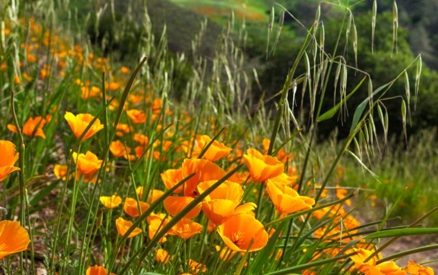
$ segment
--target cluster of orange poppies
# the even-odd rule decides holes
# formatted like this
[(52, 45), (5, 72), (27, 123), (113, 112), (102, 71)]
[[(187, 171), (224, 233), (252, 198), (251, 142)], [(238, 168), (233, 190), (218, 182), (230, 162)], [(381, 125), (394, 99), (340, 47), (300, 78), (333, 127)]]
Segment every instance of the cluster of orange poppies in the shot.
[[(160, 171), (161, 181), (149, 190), (138, 187), (134, 196), (123, 198), (117, 194), (111, 194), (100, 197), (100, 202), (109, 212), (123, 204), (123, 211), (112, 223), (116, 233), (123, 237), (129, 230), (128, 238), (147, 236), (151, 241), (159, 233), (163, 233), (156, 251), (156, 261), (165, 264), (175, 259), (162, 247), (171, 238), (188, 239), (204, 231), (218, 233), (223, 245), (216, 246), (222, 260), (227, 260), (240, 253), (259, 251), (267, 245), (270, 233), (254, 212), (260, 205), (246, 200), (253, 197), (244, 195), (252, 190), (247, 183), (263, 183), (263, 197), (270, 200), (276, 211), (275, 218), (282, 218), (288, 215), (311, 209), (316, 203), (312, 196), (301, 196), (294, 186), (298, 177), (290, 161), (294, 156), (280, 148), (276, 156), (268, 155), (270, 139), (264, 139), (261, 143), (263, 149), (260, 153), (256, 148), (245, 148), (244, 142), (239, 142), (232, 148), (207, 135), (201, 135), (187, 129), (185, 125), (164, 127), (163, 115), (173, 115), (172, 111), (165, 109), (162, 98), (154, 98), (150, 92), (154, 89), (147, 85), (144, 90), (135, 90), (129, 94), (124, 109), (124, 123), (115, 124), (117, 139), (109, 143), (109, 151), (116, 160), (123, 160), (122, 164), (146, 160), (165, 161), (172, 153), (179, 153), (168, 162), (171, 168)], [(96, 57), (91, 53), (86, 54), (80, 46), (69, 47), (67, 41), (52, 34), (31, 19), (29, 41), (37, 41), (42, 36), (41, 45), (50, 46), (55, 62), (53, 67), (38, 62), (39, 53), (42, 49), (38, 43), (25, 46), (27, 52), (26, 59), (19, 64), (23, 73), (15, 76), (15, 84), (67, 74), (67, 66), (84, 66), (99, 70), (111, 71), (108, 60)], [(336, 248), (328, 246), (324, 251), (315, 252), (312, 261), (325, 254), (332, 256), (338, 255), (348, 241), (356, 240), (360, 223), (340, 205), (325, 208), (312, 212), (315, 219), (330, 219), (332, 223), (326, 223), (313, 231), (313, 237), (327, 241), (341, 240)], [(403, 270), (393, 262), (378, 263), (377, 257), (372, 257), (373, 251), (362, 248), (349, 250), (355, 269), (365, 274), (434, 274), (430, 269), (411, 262)], [(75, 166), (74, 172), (69, 175), (69, 166), (56, 164), (54, 172), (59, 179), (66, 180), (72, 176), (85, 182), (98, 183), (98, 173), (106, 162), (90, 151), (70, 153)], [(10, 254), (25, 250), (30, 242), (26, 229), (17, 222), (0, 221), (0, 259)], [(82, 142), (90, 139), (104, 128), (112, 126), (102, 124), (98, 118), (88, 113), (74, 114), (66, 111), (64, 118), (76, 138)], [(102, 88), (108, 93), (119, 91), (122, 87), (123, 81), (112, 76), (100, 89), (90, 81), (75, 79), (72, 87), (84, 101), (103, 98)], [(10, 173), (21, 169), (15, 166), (19, 156), (12, 141), (0, 140), (0, 182), (6, 179)], [(28, 117), (20, 130), (24, 135), (46, 138), (44, 127), (52, 121), (52, 115)], [(153, 203), (170, 189), (174, 189), (173, 194), (165, 198), (162, 205), (156, 209), (146, 218), (147, 226), (133, 228), (136, 220), (151, 207)], [(206, 196), (166, 232), (161, 231), (175, 216), (184, 211), (201, 195)], [(206, 272), (207, 266), (190, 258), (187, 263), (190, 274)], [(86, 275), (109, 274), (103, 266), (95, 265), (87, 269)], [(145, 126), (164, 132), (160, 140), (145, 134)], [(227, 176), (228, 172), (240, 164), (248, 169)], [(111, 99), (108, 110), (116, 110), (118, 102), (107, 94), (107, 100)], [(183, 112), (176, 120), (189, 123), (192, 118)], [(121, 66), (120, 71), (124, 76), (130, 73), (129, 68)], [(8, 124), (7, 128), (14, 133), (19, 131), (15, 125)], [(338, 188), (336, 194), (340, 200), (346, 191)], [(209, 223), (202, 224), (200, 215), (206, 217)], [(184, 135), (175, 137), (177, 131), (186, 131)], [(3, 63), (0, 70), (6, 70), (9, 64)], [(314, 274), (309, 270), (304, 274)], [(72, 58), (76, 62), (67, 62)], [(360, 241), (356, 247), (361, 247)]]
[(434, 271), (432, 268), (423, 266), (413, 261), (409, 261), (406, 267), (402, 268), (393, 261), (385, 261), (379, 263), (379, 259), (378, 254), (373, 249), (355, 248), (348, 251), (353, 254), (350, 258), (354, 263), (355, 268), (361, 272), (365, 275), (428, 275), (434, 275)]

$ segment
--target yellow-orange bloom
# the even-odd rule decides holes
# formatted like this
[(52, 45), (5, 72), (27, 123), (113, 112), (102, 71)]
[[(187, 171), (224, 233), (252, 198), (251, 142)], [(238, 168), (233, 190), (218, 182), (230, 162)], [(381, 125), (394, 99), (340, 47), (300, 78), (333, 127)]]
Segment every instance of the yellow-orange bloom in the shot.
[[(164, 201), (163, 205), (167, 212), (172, 216), (174, 216), (181, 212), (186, 206), (194, 200), (194, 198), (192, 197), (185, 197), (187, 196), (182, 197), (168, 196)], [(191, 219), (197, 217), (201, 210), (201, 208), (199, 204), (196, 206), (185, 215), (185, 218)]]
[[(107, 270), (104, 267), (96, 265), (92, 267), (89, 267), (86, 271), (86, 275), (106, 275), (108, 274)], [(110, 275), (115, 275), (114, 273), (110, 273)]]
[(19, 222), (7, 220), (2, 220), (4, 221), (0, 221), (0, 260), (9, 255), (26, 250), (29, 243), (30, 243), (30, 239), (28, 233), (25, 228), (21, 226)]
[(132, 123), (136, 124), (145, 123), (146, 121), (146, 115), (143, 111), (136, 109), (130, 109), (132, 110), (127, 110), (126, 113), (132, 122)]
[(128, 154), (132, 151), (131, 150), (130, 148), (125, 146), (121, 141), (117, 140), (118, 141), (112, 141), (109, 148), (112, 154), (116, 157), (123, 157), (129, 160), (133, 160), (133, 156)]
[[(79, 114), (75, 116), (74, 114), (70, 112), (66, 112), (65, 116), (64, 117), (67, 121), (71, 129), (76, 137), (79, 138), (94, 118), (95, 117), (90, 114)], [(99, 131), (103, 129), (104, 125), (100, 123), (100, 119), (96, 119), (90, 128), (83, 137), (82, 140), (85, 140), (91, 137)]]
[(266, 246), (268, 239), (268, 234), (264, 228), (263, 224), (259, 221), (252, 215), (243, 213), (234, 215), (229, 218), (222, 224), (218, 226), (217, 230), (220, 236), (225, 243), (231, 250), (239, 252), (254, 251), (262, 250), (261, 249)]
[[(157, 233), (170, 221), (170, 218), (166, 218), (166, 214), (162, 213), (157, 214), (153, 213), (147, 217), (147, 221), (149, 226), (148, 229), (148, 235), (151, 240), (152, 240)], [(165, 236), (169, 234), (172, 235), (174, 234), (172, 230), (169, 230), (159, 241), (159, 243), (162, 243), (166, 241), (166, 237)]]
[(123, 208), (125, 213), (132, 217), (137, 217), (139, 216), (149, 208), (149, 204), (145, 202), (139, 201), (137, 204), (137, 200), (132, 198), (126, 198), (125, 201), (124, 206)]
[(434, 271), (433, 269), (429, 267), (425, 267), (413, 261), (409, 261), (407, 266), (404, 269), (405, 272), (412, 275), (434, 275)]
[(89, 151), (87, 151), (86, 154), (81, 154), (83, 153), (78, 154), (75, 152), (73, 152), (73, 159), (77, 166), (77, 168), (80, 173), (80, 174), (84, 175), (87, 180), (91, 179), (96, 172), (100, 169), (103, 162), (103, 161), (98, 159), (96, 155)]
[[(226, 181), (222, 184), (212, 192), (206, 198), (202, 203), (202, 209), (207, 218), (216, 225), (220, 225), (229, 217), (233, 214), (236, 208), (240, 203), (244, 192), (242, 187), (240, 184), (230, 181)], [(201, 194), (212, 185), (218, 181), (207, 181), (201, 182), (198, 186), (198, 192)]]
[(165, 264), (167, 264), (170, 258), (168, 251), (165, 250), (161, 248), (160, 248), (156, 250), (156, 253), (155, 258), (157, 262), (161, 262)]
[(123, 74), (129, 74), (130, 73), (130, 69), (128, 67), (124, 66), (123, 65), (120, 69)]
[[(183, 180), (183, 171), (180, 167), (180, 169), (169, 169), (160, 174), (160, 176), (164, 184), (167, 189), (170, 189), (177, 184)], [(174, 192), (176, 194), (181, 193), (183, 190), (183, 186), (179, 186)]]
[(284, 172), (284, 164), (276, 158), (268, 155), (264, 155), (255, 149), (251, 148), (247, 150), (247, 154), (243, 154), (243, 160), (250, 172), (252, 179), (257, 182), (263, 182), (268, 179), (278, 176)]
[(116, 195), (111, 195), (113, 196), (100, 196), (100, 201), (106, 208), (111, 209), (118, 207), (121, 203), (122, 202), (122, 198), (121, 197)]
[(20, 170), (20, 168), (14, 166), (19, 157), (19, 155), (16, 151), (15, 145), (11, 142), (6, 140), (0, 140), (0, 156), (1, 154), (0, 161), (0, 181), (2, 181), (11, 173), (17, 170)]
[[(116, 227), (118, 232), (120, 236), (123, 236), (133, 224), (133, 223), (124, 219), (120, 217), (116, 221)], [(142, 231), (141, 229), (136, 227), (128, 236), (127, 238), (131, 238), (136, 236), (140, 234)]]
[(198, 274), (200, 272), (205, 273), (207, 270), (206, 266), (203, 264), (195, 261), (191, 259), (188, 260), (189, 269), (190, 273), (183, 273), (186, 274)]
[(301, 196), (292, 188), (281, 183), (277, 183), (275, 180), (268, 179), (266, 185), (266, 189), (270, 198), (274, 205), (277, 209), (282, 215), (286, 215), (290, 213), (311, 209), (315, 203), (315, 199), (305, 196)]
[[(203, 154), (202, 158), (205, 159), (209, 160), (213, 162), (222, 158), (226, 156), (231, 152), (232, 148), (226, 146), (222, 143), (221, 143), (216, 140), (214, 140), (212, 144), (208, 147), (207, 151)], [(209, 136), (205, 135), (199, 135), (201, 136), (197, 136), (195, 144), (194, 152), (193, 152), (192, 156), (196, 156), (211, 142), (211, 138)]]
[(216, 164), (208, 160), (202, 159), (185, 159), (182, 165), (182, 174), (183, 178), (187, 177), (194, 173), (194, 175), (184, 183), (184, 196), (197, 196), (197, 190), (196, 190), (198, 183), (205, 181), (212, 180), (218, 180), (225, 176), (225, 171), (220, 167)]
[(192, 220), (187, 218), (184, 218), (180, 220), (171, 228), (173, 233), (181, 238), (186, 239), (190, 238), (195, 235), (201, 233), (203, 227), (201, 224), (197, 223)]
[[(29, 136), (38, 136), (44, 138), (46, 137), (42, 128), (46, 123), (48, 121), (40, 116), (36, 116), (38, 117), (32, 118), (32, 117), (27, 120), (24, 125), (22, 131), (24, 135)], [(17, 133), (17, 129), (15, 125), (8, 124), (7, 127), (11, 132)]]
[(63, 165), (57, 164), (55, 165), (54, 166), (53, 171), (56, 177), (56, 178), (65, 180), (67, 175), (68, 170), (68, 166), (67, 165)]

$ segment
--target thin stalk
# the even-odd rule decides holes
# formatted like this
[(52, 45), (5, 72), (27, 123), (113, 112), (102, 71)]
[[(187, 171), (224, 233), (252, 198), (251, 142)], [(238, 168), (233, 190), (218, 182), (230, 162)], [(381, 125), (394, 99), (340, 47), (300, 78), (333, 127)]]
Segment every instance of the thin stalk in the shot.
[[(19, 154), (19, 166), (20, 170), (18, 171), (19, 175), (19, 179), (20, 201), (20, 223), (24, 226), (26, 223), (26, 194), (24, 177), (25, 167), (24, 161), (25, 159), (25, 146), (24, 139), (21, 127), (20, 127), (16, 113), (14, 101), (15, 93), (14, 89), (11, 89), (11, 110), (15, 126), (16, 126), (19, 139), (19, 144), (18, 148)], [(23, 273), (23, 257), (20, 257), (20, 269)], [(31, 250), (32, 260), (34, 255), (33, 246), (33, 242), (31, 242)]]

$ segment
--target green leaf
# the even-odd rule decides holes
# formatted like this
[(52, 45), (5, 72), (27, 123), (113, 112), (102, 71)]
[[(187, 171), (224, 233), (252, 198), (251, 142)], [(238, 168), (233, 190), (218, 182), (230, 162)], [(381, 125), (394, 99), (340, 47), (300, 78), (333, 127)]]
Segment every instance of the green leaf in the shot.
[(330, 119), (337, 113), (339, 109), (358, 89), (362, 84), (365, 81), (366, 77), (364, 77), (361, 81), (350, 94), (347, 95), (344, 99), (339, 102), (333, 107), (321, 115), (317, 118), (317, 122), (319, 122)]
[(353, 118), (352, 124), (350, 129), (350, 133), (351, 133), (355, 130), (366, 107), (370, 101), (371, 100), (378, 94), (393, 84), (393, 81), (390, 82), (386, 84), (381, 86), (374, 91), (371, 96), (368, 97), (359, 104), (354, 113)]

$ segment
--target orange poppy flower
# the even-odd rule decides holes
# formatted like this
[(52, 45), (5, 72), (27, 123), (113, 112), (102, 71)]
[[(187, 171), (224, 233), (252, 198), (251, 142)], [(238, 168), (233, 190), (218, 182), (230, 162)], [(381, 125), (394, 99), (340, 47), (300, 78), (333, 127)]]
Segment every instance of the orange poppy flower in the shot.
[(123, 209), (125, 213), (132, 217), (137, 217), (139, 216), (149, 208), (149, 204), (141, 201), (137, 202), (137, 200), (132, 198), (126, 198), (125, 201)]
[(96, 87), (97, 86), (92, 86), (91, 88), (88, 86), (82, 86), (81, 89), (81, 98), (83, 99), (87, 99), (91, 97), (96, 97), (101, 96), (101, 92), (100, 88)]
[[(203, 264), (195, 261), (191, 259), (188, 260), (189, 269), (190, 273), (194, 274), (198, 274), (200, 272), (205, 273), (207, 270), (206, 266)], [(186, 274), (185, 272), (184, 274)]]
[(98, 159), (96, 155), (89, 151), (88, 150), (85, 154), (73, 152), (72, 156), (74, 161), (77, 166), (78, 172), (83, 175), (84, 175), (86, 180), (88, 180), (92, 178), (97, 171), (101, 168), (103, 161)]
[(15, 146), (12, 142), (5, 140), (0, 140), (0, 155), (2, 156), (0, 159), (0, 181), (2, 181), (6, 179), (9, 174), (15, 171), (20, 170), (20, 168), (14, 166), (19, 157), (19, 153), (16, 152), (16, 150)]
[(116, 195), (111, 195), (113, 196), (100, 196), (100, 201), (106, 208), (111, 209), (118, 207), (121, 203), (122, 202), (122, 198), (121, 197)]
[(120, 69), (123, 74), (129, 74), (131, 72), (129, 68), (125, 66), (122, 66)]
[[(240, 203), (244, 192), (242, 186), (237, 183), (229, 181), (226, 181), (222, 184), (212, 192), (206, 198), (202, 203), (202, 209), (204, 213), (210, 221), (217, 225), (222, 224), (227, 218), (233, 214), (236, 208)], [(211, 186), (218, 181), (206, 181), (200, 183), (197, 188), (199, 193), (202, 193)]]
[[(22, 130), (23, 134), (27, 136), (38, 136), (44, 138), (46, 137), (42, 128), (45, 124), (48, 121), (40, 116), (38, 116), (34, 118), (30, 117), (25, 123)], [(17, 133), (17, 129), (15, 125), (8, 124), (7, 127), (11, 132)]]
[(133, 140), (137, 142), (141, 145), (145, 147), (147, 147), (149, 143), (149, 138), (145, 135), (136, 133), (135, 135), (134, 133)]
[(127, 110), (126, 113), (132, 122), (132, 123), (137, 124), (145, 123), (146, 121), (146, 115), (143, 111), (136, 109), (129, 109), (131, 110)]
[[(149, 194), (146, 201), (151, 204), (153, 203), (165, 193), (164, 191), (157, 189), (153, 189)], [(141, 197), (140, 194), (139, 197)]]
[[(124, 219), (120, 217), (116, 220), (116, 227), (119, 235), (122, 236), (124, 235), (133, 224), (133, 223)], [(127, 238), (131, 238), (136, 236), (140, 234), (142, 231), (141, 229), (136, 227), (128, 236)]]
[[(67, 121), (71, 129), (76, 137), (79, 138), (94, 118), (95, 117), (90, 114), (79, 114), (75, 116), (74, 114), (70, 112), (66, 112), (65, 116), (64, 117)], [(96, 120), (91, 127), (83, 137), (82, 140), (85, 140), (91, 137), (99, 131), (103, 129), (104, 125), (100, 123), (100, 119), (96, 119)]]
[(2, 259), (8, 255), (23, 251), (27, 249), (29, 242), (30, 244), (30, 239), (28, 233), (25, 228), (21, 226), (19, 222), (7, 220), (2, 220), (4, 221), (0, 221), (0, 259)]
[(434, 271), (433, 269), (429, 267), (425, 267), (413, 261), (409, 261), (407, 266), (404, 269), (405, 272), (409, 274), (416, 275), (434, 275)]
[(295, 184), (297, 179), (298, 179), (298, 175), (296, 175), (290, 176), (285, 173), (281, 173), (281, 174), (275, 177), (271, 178), (271, 180), (276, 181), (274, 182), (280, 183), (284, 185), (291, 186)]
[[(160, 176), (164, 184), (167, 189), (170, 189), (177, 184), (183, 180), (183, 171), (180, 167), (180, 169), (169, 169), (160, 174)], [(183, 187), (181, 186), (175, 190), (174, 193), (177, 194), (182, 192), (183, 191)]]
[(283, 184), (270, 179), (267, 179), (266, 190), (270, 198), (274, 205), (281, 214), (284, 215), (304, 210), (311, 209), (315, 203), (315, 199), (305, 196), (300, 196), (295, 190), (290, 187)]
[[(164, 201), (163, 205), (166, 210), (171, 216), (175, 216), (176, 215), (180, 212), (190, 203), (195, 199), (192, 197), (182, 197), (168, 196)], [(193, 208), (190, 212), (186, 214), (185, 218), (192, 219), (196, 217), (200, 213), (201, 209), (200, 205), (199, 204)]]
[(124, 157), (125, 159), (132, 160), (135, 158), (134, 156), (129, 154), (131, 151), (131, 149), (130, 148), (125, 146), (121, 141), (117, 140), (118, 141), (112, 141), (109, 148), (112, 154), (116, 157)]
[(181, 238), (186, 239), (190, 238), (195, 235), (201, 233), (203, 227), (201, 224), (197, 223), (192, 220), (187, 218), (184, 218), (180, 220), (171, 228), (173, 233)]
[(284, 169), (284, 164), (276, 158), (271, 156), (261, 154), (260, 152), (255, 149), (251, 148), (247, 150), (247, 154), (243, 154), (243, 160), (250, 172), (252, 179), (257, 182), (263, 182), (268, 179), (275, 177), (283, 173)]
[(155, 258), (157, 262), (161, 262), (165, 264), (167, 264), (170, 258), (168, 251), (165, 250), (161, 248), (160, 248), (156, 250), (156, 253)]
[(117, 124), (116, 129), (117, 130), (116, 134), (118, 137), (122, 137), (125, 134), (129, 134), (133, 129), (133, 127), (127, 124), (122, 123), (118, 123), (120, 124)]
[[(162, 213), (157, 214), (153, 213), (147, 217), (148, 227), (148, 235), (151, 240), (152, 240), (155, 235), (170, 221), (170, 219), (166, 214)], [(165, 234), (159, 241), (159, 243), (162, 243), (166, 241), (166, 235), (174, 235), (173, 231), (171, 230)]]
[[(86, 271), (86, 275), (106, 275), (108, 274), (106, 269), (105, 268), (101, 266), (96, 265), (92, 267), (89, 267)], [(115, 275), (114, 273), (110, 273), (110, 275)]]
[(199, 182), (211, 180), (218, 180), (225, 176), (225, 171), (220, 167), (216, 164), (208, 160), (200, 159), (185, 159), (182, 165), (182, 172), (183, 178), (184, 178), (194, 173), (196, 174), (189, 179), (189, 180), (185, 182), (184, 187), (184, 196), (196, 196), (197, 192), (196, 188)]
[(53, 168), (53, 169), (54, 174), (58, 180), (59, 179), (65, 180), (67, 175), (68, 170), (68, 166), (66, 165), (55, 164)]
[(225, 243), (231, 250), (239, 252), (254, 251), (262, 250), (261, 249), (266, 246), (268, 239), (268, 234), (264, 228), (263, 224), (259, 221), (255, 219), (253, 215), (251, 215), (244, 213), (239, 213), (241, 214), (234, 215), (229, 218), (222, 224), (218, 226), (217, 230), (220, 236)]
[(106, 84), (106, 90), (115, 91), (119, 89), (120, 89), (121, 85), (121, 84), (117, 82), (112, 81)]
[[(205, 159), (209, 160), (213, 162), (222, 158), (226, 156), (231, 152), (232, 148), (226, 146), (222, 143), (221, 143), (216, 140), (214, 140), (212, 144), (209, 147), (207, 151), (203, 154), (202, 158)], [(199, 135), (196, 139), (194, 151), (192, 154), (193, 157), (195, 157), (211, 142), (211, 138), (209, 136), (205, 135)]]

